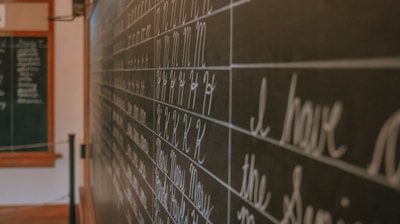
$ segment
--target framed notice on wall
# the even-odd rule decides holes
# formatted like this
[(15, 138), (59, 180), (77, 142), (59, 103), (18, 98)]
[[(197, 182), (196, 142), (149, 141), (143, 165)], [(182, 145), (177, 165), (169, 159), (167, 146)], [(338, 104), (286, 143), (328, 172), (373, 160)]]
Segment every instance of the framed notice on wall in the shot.
[(34, 1), (15, 1), (8, 3), (0, 4), (0, 166), (53, 166), (55, 157), (53, 150), (53, 59), (53, 24), (48, 21), (48, 17), (53, 15), (53, 2), (49, 0), (36, 0)]

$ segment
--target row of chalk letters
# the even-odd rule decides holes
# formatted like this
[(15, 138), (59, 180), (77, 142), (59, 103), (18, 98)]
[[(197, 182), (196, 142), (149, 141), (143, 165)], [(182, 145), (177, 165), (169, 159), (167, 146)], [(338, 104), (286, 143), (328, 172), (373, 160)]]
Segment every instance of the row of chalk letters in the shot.
[[(199, 79), (199, 71), (178, 71), (170, 70), (172, 71), (158, 70), (156, 74), (155, 99), (159, 101), (180, 107), (190, 110), (195, 110), (196, 104), (200, 100), (202, 100), (201, 113), (203, 115), (211, 116), (213, 101), (213, 96), (215, 89), (216, 91), (217, 84), (215, 80), (215, 74), (208, 71), (202, 72), (204, 74), (200, 74), (200, 82)], [(202, 91), (198, 96), (198, 89), (200, 85)]]
[[(334, 159), (339, 159), (343, 157), (349, 149), (345, 144), (340, 145), (336, 144), (335, 133), (344, 111), (342, 102), (336, 101), (331, 105), (323, 105), (315, 104), (310, 100), (303, 102), (299, 96), (296, 96), (297, 74), (293, 73), (288, 96), (288, 100), (282, 134), (280, 141), (282, 145), (289, 144), (297, 147), (304, 152), (317, 158), (322, 156), (325, 152), (330, 157)], [(374, 177), (380, 174), (379, 171), (382, 164), (384, 164), (384, 175), (389, 185), (396, 187), (400, 187), (400, 167), (397, 167), (398, 161), (396, 154), (396, 141), (398, 143), (400, 122), (400, 108), (387, 120), (381, 129), (377, 138), (371, 162), (367, 167), (366, 171), (370, 176)], [(258, 115), (250, 117), (250, 130), (253, 135), (264, 138), (268, 136), (271, 127), (264, 124), (264, 120), (267, 115), (267, 109), (266, 105), (267, 99), (267, 78), (263, 78), (260, 87), (259, 96)], [(383, 156), (385, 154), (392, 156)]]

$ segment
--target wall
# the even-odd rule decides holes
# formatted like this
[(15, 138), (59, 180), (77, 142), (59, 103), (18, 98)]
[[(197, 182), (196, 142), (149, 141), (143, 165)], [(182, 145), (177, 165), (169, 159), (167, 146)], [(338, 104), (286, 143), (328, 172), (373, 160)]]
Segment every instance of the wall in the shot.
[[(55, 81), (54, 85), (55, 95), (55, 141), (58, 142), (67, 140), (69, 133), (74, 133), (76, 137), (76, 186), (82, 185), (83, 181), (83, 163), (79, 158), (79, 145), (83, 140), (83, 33), (83, 18), (78, 18), (71, 22), (55, 22), (55, 70), (54, 75)], [(60, 144), (55, 147), (55, 152), (62, 154), (62, 158), (56, 161), (55, 167), (51, 168), (0, 168), (0, 205), (38, 204), (49, 203), (68, 203), (69, 185), (68, 177), (69, 173), (69, 164), (68, 143)], [(72, 0), (56, 0), (55, 3), (55, 15), (71, 15)]]

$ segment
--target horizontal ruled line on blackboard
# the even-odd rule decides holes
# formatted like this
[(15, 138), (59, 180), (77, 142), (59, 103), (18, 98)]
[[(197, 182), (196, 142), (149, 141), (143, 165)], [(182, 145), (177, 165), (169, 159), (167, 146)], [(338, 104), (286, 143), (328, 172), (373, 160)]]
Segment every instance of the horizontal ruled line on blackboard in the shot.
[(211, 70), (215, 70), (228, 71), (232, 68), (228, 66), (209, 66), (207, 67), (168, 67), (152, 68), (148, 68), (136, 69), (132, 68), (120, 69), (111, 69), (105, 70), (107, 69), (101, 70), (97, 70), (91, 71), (91, 73), (95, 73), (114, 72), (123, 72), (142, 71), (148, 71), (167, 70)]
[[(125, 111), (124, 109), (119, 106), (115, 104), (114, 105), (114, 106), (123, 111), (126, 115), (127, 116), (134, 120), (149, 131), (153, 133), (153, 134), (161, 139), (167, 144), (180, 154), (190, 161), (198, 166), (202, 171), (206, 173), (216, 181), (223, 186), (233, 193), (255, 209), (257, 210), (264, 216), (270, 220), (275, 223), (278, 223), (277, 219), (268, 213), (264, 211), (262, 211), (258, 209), (247, 199), (242, 197), (238, 192), (216, 176), (212, 173), (199, 164), (187, 155), (183, 153), (182, 152), (181, 150), (177, 148), (172, 144), (161, 136), (156, 133), (148, 127), (142, 124)], [(115, 125), (115, 124), (119, 127), (126, 133), (126, 132), (125, 128), (120, 126), (121, 125), (116, 122), (112, 123)], [(181, 192), (184, 197), (193, 205), (194, 205), (192, 201), (186, 197), (188, 196)], [(146, 154), (147, 158), (151, 161), (158, 167), (154, 160), (151, 158)], [(189, 111), (186, 112), (199, 116), (197, 114)], [(218, 120), (211, 119), (215, 121), (214, 122), (214, 123), (218, 121)], [(111, 103), (108, 99), (104, 98), (105, 100), (110, 102)], [(117, 142), (120, 147), (124, 147), (122, 146)], [(167, 175), (169, 180), (170, 179), (168, 175)], [(110, 131), (108, 127), (106, 128)], [(205, 218), (206, 219), (207, 218), (203, 216), (203, 218)], [(179, 109), (181, 108), (176, 108)], [(109, 144), (111, 143), (106, 143)], [(148, 185), (147, 181), (146, 182)], [(210, 223), (212, 222), (207, 222)]]
[[(176, 224), (175, 220), (173, 218), (166, 208), (160, 203), (166, 212), (167, 214), (171, 219)], [(157, 199), (159, 201), (158, 197), (156, 197), (156, 193), (152, 187), (150, 185), (149, 188), (151, 190), (153, 194)], [(105, 139), (107, 138), (104, 138), (103, 141), (110, 146), (112, 145), (106, 140)], [(108, 164), (103, 160), (105, 160), (104, 157), (105, 156), (101, 156), (102, 159), (104, 164)], [(155, 162), (150, 158), (149, 158), (153, 163), (153, 164), (157, 166)], [(124, 169), (123, 172), (123, 174), (124, 173), (126, 177), (128, 175), (126, 174)], [(145, 182), (148, 186), (150, 184), (145, 180)], [(151, 216), (148, 214), (150, 219), (153, 221)], [(133, 187), (132, 185), (131, 183), (131, 187)], [(145, 209), (147, 213), (147, 209)], [(116, 185), (114, 183), (112, 184)], [(112, 175), (111, 173), (110, 175)], [(113, 186), (115, 187), (117, 186)], [(169, 177), (168, 178), (169, 180)]]
[[(163, 1), (160, 1), (156, 4), (146, 12), (142, 15), (135, 19), (137, 20), (137, 21), (128, 25), (125, 29), (128, 29), (132, 27), (133, 26), (147, 15), (159, 5), (161, 5), (161, 2)], [(126, 9), (122, 10), (120, 14), (115, 17), (114, 21), (110, 22), (113, 24), (115, 24), (120, 18), (121, 17), (125, 14), (125, 11), (127, 11), (135, 1), (131, 1), (125, 8)], [(118, 37), (118, 35), (122, 34), (125, 30), (124, 30), (114, 35), (114, 38)]]
[(366, 171), (359, 167), (343, 161), (339, 160), (335, 160), (325, 156), (317, 157), (310, 154), (306, 153), (301, 149), (291, 145), (285, 144), (281, 144), (279, 140), (273, 139), (269, 137), (262, 137), (258, 135), (254, 135), (248, 130), (239, 127), (234, 125), (231, 125), (232, 130), (234, 130), (261, 140), (290, 151), (308, 158), (322, 163), (339, 169), (343, 171), (376, 183), (395, 190), (400, 192), (400, 186), (395, 186), (389, 185), (385, 179), (382, 175), (377, 175), (374, 177), (369, 176)]
[(183, 152), (161, 136), (154, 132), (153, 132), (155, 136), (157, 136), (161, 139), (171, 147), (178, 152), (188, 160), (193, 163), (197, 165), (200, 169), (212, 178), (217, 182), (233, 193), (244, 201), (250, 206), (254, 209), (261, 213), (264, 217), (275, 223), (279, 223), (277, 219), (270, 214), (264, 211), (259, 210), (256, 206), (247, 199), (243, 197), (233, 188), (219, 178), (215, 175), (199, 164)]
[[(339, 160), (333, 160), (329, 158), (325, 157), (321, 157), (317, 158), (304, 152), (300, 149), (296, 147), (287, 144), (283, 145), (279, 143), (279, 141), (268, 137), (264, 138), (257, 136), (253, 135), (250, 131), (247, 130), (220, 120), (209, 117), (203, 116), (202, 115), (182, 108), (159, 101), (154, 99), (136, 94), (119, 88), (113, 87), (120, 90), (145, 99), (150, 100), (181, 111), (201, 118), (208, 121), (240, 132), (259, 139), (265, 141), (307, 157), (309, 158), (340, 169), (346, 172), (363, 178), (393, 189), (400, 191), (400, 187), (397, 187), (389, 185), (387, 183), (383, 176), (370, 177), (366, 172), (366, 171), (361, 168)], [(153, 132), (149, 127), (145, 126), (146, 129)]]
[[(181, 25), (179, 25), (165, 32), (158, 34), (157, 36), (162, 35), (167, 32), (169, 32), (181, 27), (200, 20), (225, 11), (230, 10), (230, 9), (241, 5), (250, 2), (250, 0), (241, 0), (232, 3), (213, 11), (210, 13), (206, 15), (198, 17), (193, 20), (188, 21)], [(111, 23), (111, 24), (115, 24), (125, 12), (134, 1), (131, 1), (128, 5), (128, 6), (124, 8), (122, 12), (118, 15), (115, 18)], [(103, 41), (103, 43), (109, 41), (110, 41), (116, 38), (123, 33), (127, 28), (128, 30), (131, 26), (136, 24), (136, 22), (132, 24), (131, 24), (126, 27), (125, 26), (125, 30), (113, 36), (111, 39)], [(114, 27), (112, 26), (107, 26), (107, 29), (103, 29), (101, 33), (97, 35), (101, 37), (104, 36), (107, 32), (107, 31), (112, 29)], [(151, 10), (149, 10), (144, 14), (147, 14), (156, 8), (163, 1), (161, 1), (151, 8)], [(98, 38), (94, 39), (94, 38), (90, 41), (92, 42), (96, 42), (96, 41), (101, 39), (102, 38)], [(140, 17), (140, 19), (144, 17), (146, 15), (144, 15)], [(152, 38), (156, 38), (155, 34)], [(140, 20), (136, 21), (140, 23)]]
[(91, 73), (114, 72), (146, 71), (167, 70), (219, 70), (242, 69), (251, 69), (274, 68), (304, 68), (327, 69), (394, 69), (400, 69), (400, 57), (390, 57), (386, 58), (373, 58), (359, 59), (337, 60), (318, 61), (298, 62), (275, 62), (267, 63), (245, 64), (235, 64), (224, 66), (216, 66), (194, 67), (170, 67), (148, 68), (136, 69), (132, 68), (120, 69), (109, 69), (97, 70), (91, 71)]
[[(120, 37), (118, 36), (122, 34), (128, 29), (129, 29), (136, 24), (138, 23), (136, 22), (140, 22), (141, 19), (147, 15), (159, 5), (160, 5), (162, 1), (160, 1), (146, 12), (138, 18), (137, 17), (137, 21), (128, 25), (124, 30), (119, 33), (114, 35), (113, 39)], [(129, 8), (129, 6), (125, 8), (125, 10)], [(112, 23), (114, 23), (119, 19), (117, 19)]]
[[(159, 34), (154, 34), (149, 38), (143, 41), (137, 43), (131, 46), (126, 47), (120, 50), (113, 52), (113, 55), (115, 55), (126, 51), (137, 46), (139, 46), (146, 42), (153, 40), (158, 37), (162, 36), (168, 33), (173, 31), (187, 26), (198, 21), (214, 16), (217, 14), (221, 13), (243, 4), (249, 2), (249, 0), (243, 0), (236, 2), (223, 7), (211, 12), (211, 13), (198, 17), (192, 20), (186, 22), (182, 24), (176, 26), (163, 32), (157, 33)], [(115, 35), (114, 35), (112, 39), (116, 39), (117, 38), (133, 25), (135, 24), (135, 23), (128, 26), (122, 31)], [(157, 5), (152, 8), (152, 9), (145, 13), (141, 18), (148, 14), (150, 11), (157, 7)], [(107, 40), (105, 41), (109, 41), (111, 40)], [(139, 21), (136, 22), (140, 22), (140, 19)]]
[[(101, 152), (101, 159), (105, 166), (108, 166), (108, 163), (106, 163), (106, 159), (105, 159), (103, 154)], [(147, 208), (143, 209), (145, 210), (149, 218), (153, 223), (152, 217), (149, 213)], [(115, 181), (112, 181), (114, 188), (119, 189), (122, 187), (115, 185), (117, 184), (113, 182)], [(114, 176), (113, 174), (112, 172), (111, 174), (109, 169), (106, 169), (111, 177), (113, 177)], [(148, 188), (152, 191), (154, 195), (155, 193), (151, 187)], [(111, 146), (109, 142), (105, 141), (103, 142), (105, 142), (110, 146)], [(124, 173), (126, 177), (127, 175), (123, 169), (123, 173)], [(111, 166), (111, 172), (113, 168), (111, 165), (110, 168)], [(139, 198), (138, 194), (137, 196), (136, 194), (137, 198)], [(144, 207), (142, 203), (140, 202), (143, 207)], [(134, 190), (135, 194), (137, 193)], [(146, 181), (145, 181), (146, 183), (148, 182)], [(111, 151), (113, 151), (112, 149)], [(116, 174), (115, 177), (116, 176), (117, 176)]]
[[(369, 176), (366, 171), (359, 167), (340, 160), (334, 160), (327, 157), (326, 156), (318, 157), (313, 156), (302, 151), (301, 149), (291, 145), (286, 144), (282, 144), (277, 140), (267, 137), (264, 138), (257, 135), (253, 135), (250, 131), (234, 125), (227, 122), (223, 121), (210, 117), (204, 116), (195, 112), (190, 111), (164, 102), (153, 99), (149, 97), (139, 95), (126, 90), (115, 87), (108, 85), (111, 87), (125, 92), (133, 95), (139, 97), (152, 101), (156, 103), (159, 103), (192, 115), (197, 116), (205, 120), (242, 133), (247, 135), (267, 142), (296, 153), (304, 156), (310, 159), (315, 160), (330, 166), (338, 168), (343, 171), (360, 177), (366, 179), (397, 191), (400, 191), (400, 186), (393, 186), (388, 184), (385, 178), (381, 175), (377, 175), (374, 177)], [(146, 125), (145, 128), (153, 132), (155, 132), (148, 127)]]
[(243, 64), (232, 64), (231, 67), (240, 69), (241, 68), (251, 69), (266, 68), (311, 68), (322, 69), (326, 68), (345, 69), (358, 69), (363, 68), (374, 69), (391, 68), (396, 69), (400, 68), (400, 57), (386, 57), (382, 58), (374, 58), (356, 59), (338, 60), (316, 61), (294, 62), (277, 62), (265, 63)]
[[(164, 174), (176, 189), (180, 192), (181, 192), (182, 196), (186, 198), (188, 202), (192, 205), (194, 209), (198, 210), (192, 200), (188, 198), (188, 196), (178, 188), (168, 175), (169, 174), (164, 173), (162, 170), (152, 158), (146, 154), (147, 158)], [(144, 180), (144, 181), (148, 186), (148, 187), (152, 192), (158, 200), (159, 200), (151, 185), (147, 182), (147, 180), (140, 175)], [(212, 224), (212, 222), (202, 214), (198, 213), (208, 222), (205, 223), (209, 223)], [(175, 221), (166, 208), (163, 205), (163, 207), (172, 220), (176, 223)], [(127, 131), (116, 122), (112, 122), (114, 126), (115, 124), (126, 132)], [(104, 142), (108, 144), (111, 149), (112, 147), (112, 146), (105, 138)], [(117, 141), (116, 141), (119, 146), (119, 147), (123, 148), (123, 146)], [(128, 177), (124, 169), (122, 169), (123, 173)], [(161, 137), (159, 138), (163, 139), (168, 145), (168, 143), (166, 140)], [(159, 136), (156, 134), (151, 130), (150, 130), (154, 135)], [(126, 150), (122, 150), (125, 154), (126, 154)], [(136, 122), (140, 123), (141, 122), (137, 121), (133, 118)], [(173, 148), (177, 151), (180, 151), (175, 148)], [(114, 150), (111, 150), (113, 153), (114, 154)], [(151, 216), (148, 214), (150, 218), (151, 220)], [(120, 108), (119, 108), (119, 109), (123, 110)]]
[[(247, 199), (241, 196), (236, 190), (220, 179), (212, 173), (199, 164), (172, 144), (154, 131), (145, 125), (144, 125), (138, 121), (124, 110), (124, 109), (115, 104), (114, 105), (114, 106), (123, 111), (129, 117), (134, 120), (149, 131), (153, 133), (156, 136), (163, 140), (163, 141), (188, 160), (197, 165), (200, 169), (211, 177), (220, 184), (226, 188), (244, 201), (250, 206), (254, 209), (258, 211), (266, 218), (275, 223), (279, 223), (279, 221), (274, 217), (270, 214), (264, 211), (259, 210), (256, 206)], [(215, 123), (219, 123), (222, 122), (215, 119), (203, 117), (202, 118), (210, 119)], [(147, 155), (148, 159), (150, 160), (158, 167), (154, 160)], [(198, 114), (188, 111), (186, 112), (196, 116), (200, 116)], [(127, 131), (116, 122), (113, 124), (117, 123), (117, 127), (118, 126), (126, 132)], [(221, 123), (225, 123), (224, 127), (225, 126), (229, 126), (225, 121)], [(180, 108), (176, 107), (178, 109), (183, 111), (187, 111)], [(193, 203), (189, 198), (188, 200), (192, 205)], [(186, 199), (188, 197), (184, 194), (183, 194)], [(108, 99), (104, 98), (106, 101), (110, 101)], [(154, 100), (152, 100), (156, 102), (158, 101)], [(209, 222), (207, 223), (212, 223), (208, 220)], [(203, 218), (207, 219), (203, 216)], [(121, 144), (120, 147), (122, 147)], [(169, 176), (168, 179), (170, 179)], [(158, 102), (161, 103), (163, 102)], [(148, 185), (147, 181), (146, 182)]]
[(183, 24), (175, 26), (175, 27), (166, 31), (160, 33), (154, 37), (153, 38), (158, 37), (156, 36), (161, 36), (169, 32), (173, 31), (177, 29), (182, 28), (190, 24), (194, 23), (198, 21), (203, 20), (210, 17), (229, 10), (233, 8), (241, 5), (245, 3), (249, 2), (249, 0), (241, 0), (234, 3), (227, 5), (216, 10), (213, 10), (211, 13), (198, 17)]
[[(154, 195), (155, 193), (151, 185), (143, 176), (139, 174), (139, 175), (144, 181), (149, 189), (151, 190)], [(145, 207), (145, 210), (149, 218), (152, 219), (152, 217), (149, 213), (147, 208), (143, 205), (141, 201), (139, 200), (143, 207)], [(113, 149), (115, 148), (107, 141), (104, 141), (109, 145), (112, 150), (113, 154), (115, 153)], [(128, 175), (125, 171), (125, 169), (121, 169), (124, 174), (129, 181)], [(117, 141), (115, 141), (120, 148), (124, 149), (124, 146), (120, 145), (121, 144)], [(121, 164), (120, 158), (119, 157), (114, 155), (114, 156), (119, 162)], [(115, 124), (121, 128), (117, 122), (113, 122), (113, 126)], [(125, 154), (126, 154), (126, 150), (122, 150)], [(147, 155), (147, 156), (152, 162), (152, 159)], [(139, 195), (136, 196), (139, 198)]]
[[(162, 101), (157, 100), (147, 96), (140, 95), (124, 89), (116, 87), (115, 86), (99, 82), (95, 82), (101, 85), (116, 89), (132, 95), (138, 97), (140, 97), (149, 101), (165, 105), (175, 109), (177, 109), (183, 112), (196, 116), (214, 123), (218, 124), (227, 128), (231, 127), (230, 126), (228, 122), (219, 120), (214, 118), (205, 116), (201, 114), (185, 109), (171, 104), (166, 103)], [(152, 131), (149, 127), (146, 126), (146, 128)], [(108, 100), (109, 102), (113, 103), (112, 101)], [(99, 96), (104, 97), (102, 96), (98, 94)]]
[[(249, 200), (242, 197), (237, 191), (204, 168), (203, 167), (199, 165), (189, 157), (181, 152), (182, 151), (178, 149), (171, 144), (163, 138), (155, 133), (152, 133), (155, 135), (159, 137), (166, 143), (171, 146), (174, 150), (178, 152), (187, 159), (196, 164), (201, 169), (228, 190), (240, 198), (250, 206), (254, 209), (256, 210), (266, 218), (273, 222), (274, 223), (279, 223), (279, 221), (274, 217), (270, 214), (264, 211), (261, 211), (252, 204)], [(151, 159), (153, 158), (148, 157), (148, 158), (168, 179), (181, 193), (183, 197), (185, 197), (192, 206), (197, 210), (196, 206), (194, 204), (188, 197), (184, 192), (180, 191), (178, 187), (176, 186), (168, 175), (168, 174), (164, 173), (154, 160)], [(149, 188), (156, 197), (158, 200), (158, 198), (153, 190), (147, 181), (145, 180), (146, 184), (150, 187)], [(111, 149), (112, 145), (106, 140), (108, 138), (104, 138), (103, 141), (107, 143)], [(208, 223), (212, 224), (213, 223), (201, 214), (206, 221), (209, 221), (206, 223)], [(124, 174), (127, 176), (127, 175), (124, 169), (122, 169)], [(104, 160), (104, 156), (102, 156), (102, 160)], [(163, 205), (163, 208), (167, 211), (165, 207)], [(96, 126), (100, 124), (96, 123), (95, 123)], [(107, 126), (102, 124), (101, 126)], [(119, 147), (123, 147), (120, 144)], [(166, 214), (170, 215), (168, 212)], [(114, 154), (113, 150), (111, 150), (113, 153)], [(121, 150), (124, 151), (126, 154), (125, 150)], [(176, 223), (175, 220), (174, 223)]]

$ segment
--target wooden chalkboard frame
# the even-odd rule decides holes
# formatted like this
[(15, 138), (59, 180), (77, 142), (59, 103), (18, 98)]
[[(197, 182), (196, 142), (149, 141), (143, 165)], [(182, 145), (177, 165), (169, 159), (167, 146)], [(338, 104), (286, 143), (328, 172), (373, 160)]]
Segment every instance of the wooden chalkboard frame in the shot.
[[(47, 31), (0, 31), (0, 36), (5, 37), (46, 37), (48, 46), (47, 47), (47, 94), (47, 129), (48, 143), (54, 143), (54, 66), (54, 26), (53, 22), (48, 21), (48, 27)], [(49, 167), (54, 166), (54, 160), (60, 157), (60, 155), (54, 153), (54, 144), (49, 144), (47, 152), (22, 152), (4, 153), (0, 153), (0, 167)], [(50, 17), (54, 16), (54, 4), (52, 0), (14, 0), (15, 3), (48, 3), (48, 16)]]

